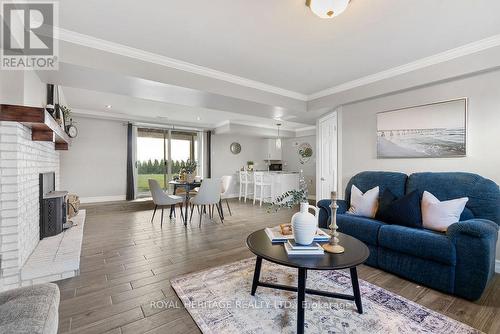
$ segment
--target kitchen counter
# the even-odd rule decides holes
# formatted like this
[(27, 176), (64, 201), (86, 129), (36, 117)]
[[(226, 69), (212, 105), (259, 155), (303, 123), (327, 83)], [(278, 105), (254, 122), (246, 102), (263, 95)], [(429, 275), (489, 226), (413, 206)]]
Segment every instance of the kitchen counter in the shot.
[[(275, 201), (276, 198), (281, 195), (285, 192), (292, 190), (299, 190), (299, 172), (287, 171), (269, 171), (256, 171), (265, 173), (265, 182), (271, 183), (271, 187), (264, 187), (265, 191), (264, 193), (267, 198), (265, 202)], [(257, 191), (261, 191), (258, 188)]]

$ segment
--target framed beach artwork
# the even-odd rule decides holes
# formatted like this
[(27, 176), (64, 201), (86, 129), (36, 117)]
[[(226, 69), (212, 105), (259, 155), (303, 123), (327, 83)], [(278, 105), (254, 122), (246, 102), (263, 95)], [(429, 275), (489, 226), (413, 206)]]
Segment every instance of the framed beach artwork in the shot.
[(467, 97), (458, 99), (399, 109), (382, 112), (377, 114), (377, 158), (441, 158), (466, 156), (467, 118)]

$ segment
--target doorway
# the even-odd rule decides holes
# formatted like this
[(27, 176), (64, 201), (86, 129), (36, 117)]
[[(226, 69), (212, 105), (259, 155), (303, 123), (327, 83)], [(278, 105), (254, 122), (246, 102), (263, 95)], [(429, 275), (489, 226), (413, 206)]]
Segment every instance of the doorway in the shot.
[(317, 188), (317, 200), (326, 199), (331, 198), (331, 192), (335, 190), (338, 194), (338, 179), (339, 175), (338, 170), (338, 151), (337, 128), (337, 112), (334, 112), (318, 120), (317, 129), (317, 150), (318, 154), (317, 159), (317, 178), (316, 182)]

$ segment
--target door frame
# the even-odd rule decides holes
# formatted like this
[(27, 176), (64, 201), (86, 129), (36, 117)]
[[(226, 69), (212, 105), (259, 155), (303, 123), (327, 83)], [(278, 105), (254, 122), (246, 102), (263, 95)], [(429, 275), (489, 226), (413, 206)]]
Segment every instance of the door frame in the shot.
[(330, 119), (334, 118), (334, 128), (335, 134), (334, 139), (334, 143), (336, 154), (331, 156), (335, 159), (334, 164), (336, 169), (334, 172), (334, 188), (337, 192), (337, 196), (340, 197), (339, 188), (341, 177), (341, 173), (339, 169), (339, 126), (338, 128), (340, 109), (338, 108), (333, 111), (324, 115), (316, 121), (316, 151), (317, 155), (316, 162), (316, 190), (317, 196), (316, 200), (318, 201), (326, 198), (323, 198), (321, 182), (322, 182), (321, 168), (323, 163), (322, 151), (321, 149), (322, 145), (321, 136), (320, 124)]

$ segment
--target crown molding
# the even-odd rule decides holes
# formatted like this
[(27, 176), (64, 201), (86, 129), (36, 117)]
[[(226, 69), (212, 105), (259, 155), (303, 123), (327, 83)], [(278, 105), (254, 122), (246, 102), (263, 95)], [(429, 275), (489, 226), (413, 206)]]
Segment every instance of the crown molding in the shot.
[(469, 55), (492, 48), (500, 46), (500, 34), (499, 34), (458, 47), (447, 51), (396, 67), (367, 76), (332, 87), (312, 94), (308, 96), (308, 101), (310, 101), (330, 95), (338, 93), (394, 77), (441, 63)]
[(288, 90), (275, 86), (201, 66), (146, 51), (61, 28), (55, 28), (60, 40), (100, 50), (121, 55), (175, 69), (224, 81), (246, 87), (306, 102), (380, 81), (455, 59), (500, 46), (500, 34), (480, 40), (396, 67), (357, 79), (308, 95)]
[(208, 77), (259, 90), (303, 101), (307, 101), (307, 95), (285, 89), (253, 80), (234, 75), (224, 72), (197, 65), (150, 52), (94, 37), (61, 28), (56, 28), (60, 40), (108, 52), (117, 54), (128, 57), (191, 73)]

